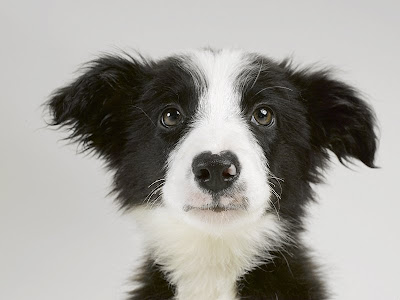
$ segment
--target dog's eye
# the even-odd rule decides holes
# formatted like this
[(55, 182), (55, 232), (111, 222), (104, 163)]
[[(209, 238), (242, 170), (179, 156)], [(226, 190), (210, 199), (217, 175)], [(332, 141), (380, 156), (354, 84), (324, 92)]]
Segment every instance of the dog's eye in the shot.
[(162, 125), (166, 127), (170, 127), (178, 125), (182, 122), (183, 119), (181, 114), (180, 111), (175, 108), (168, 108), (164, 110), (162, 114), (161, 121)]
[(260, 125), (267, 126), (272, 124), (274, 120), (273, 114), (271, 110), (269, 108), (265, 107), (260, 107), (255, 110), (251, 118), (251, 122), (255, 123), (256, 125)]

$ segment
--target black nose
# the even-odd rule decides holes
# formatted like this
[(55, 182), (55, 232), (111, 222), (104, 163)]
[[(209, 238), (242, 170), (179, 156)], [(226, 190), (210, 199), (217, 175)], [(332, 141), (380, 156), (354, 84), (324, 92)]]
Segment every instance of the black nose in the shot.
[(229, 151), (224, 151), (218, 154), (213, 154), (210, 152), (203, 152), (195, 157), (192, 164), (192, 168), (195, 178), (199, 185), (201, 187), (213, 193), (216, 193), (230, 187), (238, 177), (240, 172), (240, 165), (236, 155)]

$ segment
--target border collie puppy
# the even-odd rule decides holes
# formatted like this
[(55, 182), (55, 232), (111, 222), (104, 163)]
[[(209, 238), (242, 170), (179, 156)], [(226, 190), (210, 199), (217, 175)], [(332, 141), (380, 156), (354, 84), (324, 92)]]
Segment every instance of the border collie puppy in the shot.
[(351, 157), (373, 168), (376, 145), (375, 124), (373, 112), (353, 88), (333, 78), (328, 70), (295, 69), (289, 61), (277, 62), (264, 56), (235, 50), (216, 51), (207, 49), (182, 54), (155, 61), (123, 55), (105, 55), (89, 63), (83, 74), (69, 85), (57, 90), (48, 102), (53, 125), (65, 126), (71, 130), (70, 138), (102, 157), (114, 173), (114, 191), (122, 207), (134, 215), (144, 233), (147, 252), (145, 262), (135, 278), (137, 288), (130, 293), (129, 299), (177, 299), (182, 300), (205, 299), (320, 299), (328, 298), (324, 282), (299, 237), (302, 231), (306, 205), (313, 200), (312, 184), (321, 181), (321, 172), (328, 161), (331, 150), (342, 163)]

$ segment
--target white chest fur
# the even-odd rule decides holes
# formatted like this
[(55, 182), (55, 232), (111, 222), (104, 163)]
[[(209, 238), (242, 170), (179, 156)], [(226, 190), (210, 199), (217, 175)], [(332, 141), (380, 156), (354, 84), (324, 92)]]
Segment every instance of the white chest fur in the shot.
[(177, 288), (177, 300), (215, 299), (228, 300), (236, 299), (237, 292), (236, 281), (249, 270), (264, 261), (269, 260), (268, 251), (276, 249), (281, 243), (284, 236), (284, 230), (279, 224), (275, 216), (269, 214), (258, 220), (229, 231), (214, 234), (189, 225), (185, 222), (174, 217), (163, 207), (148, 209), (135, 209), (134, 214), (139, 225), (144, 231), (148, 249), (156, 262), (161, 265), (168, 278)]

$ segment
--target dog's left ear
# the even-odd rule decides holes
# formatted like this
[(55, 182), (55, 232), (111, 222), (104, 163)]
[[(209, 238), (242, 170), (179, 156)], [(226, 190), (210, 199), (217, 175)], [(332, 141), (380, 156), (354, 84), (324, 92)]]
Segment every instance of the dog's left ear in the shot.
[(366, 165), (370, 167), (375, 167), (374, 160), (377, 142), (377, 138), (375, 132), (375, 118), (371, 109), (364, 100), (362, 100), (355, 89), (342, 82), (333, 79), (329, 71), (296, 70), (292, 69), (288, 63), (284, 61), (281, 65), (287, 72), (291, 80), (300, 92), (299, 98), (306, 104), (311, 130), (311, 138), (313, 146), (320, 151), (326, 151), (325, 148), (333, 151), (341, 162), (352, 157), (360, 160)]
[(148, 79), (148, 64), (129, 56), (125, 57), (105, 55), (87, 64), (82, 75), (70, 84), (55, 91), (47, 104), (51, 115), (51, 125), (65, 126), (71, 129), (70, 139), (83, 144), (85, 150), (92, 150), (109, 160), (117, 159), (124, 145), (127, 133), (126, 131), (131, 117), (129, 113), (131, 107), (141, 93), (141, 87)]

